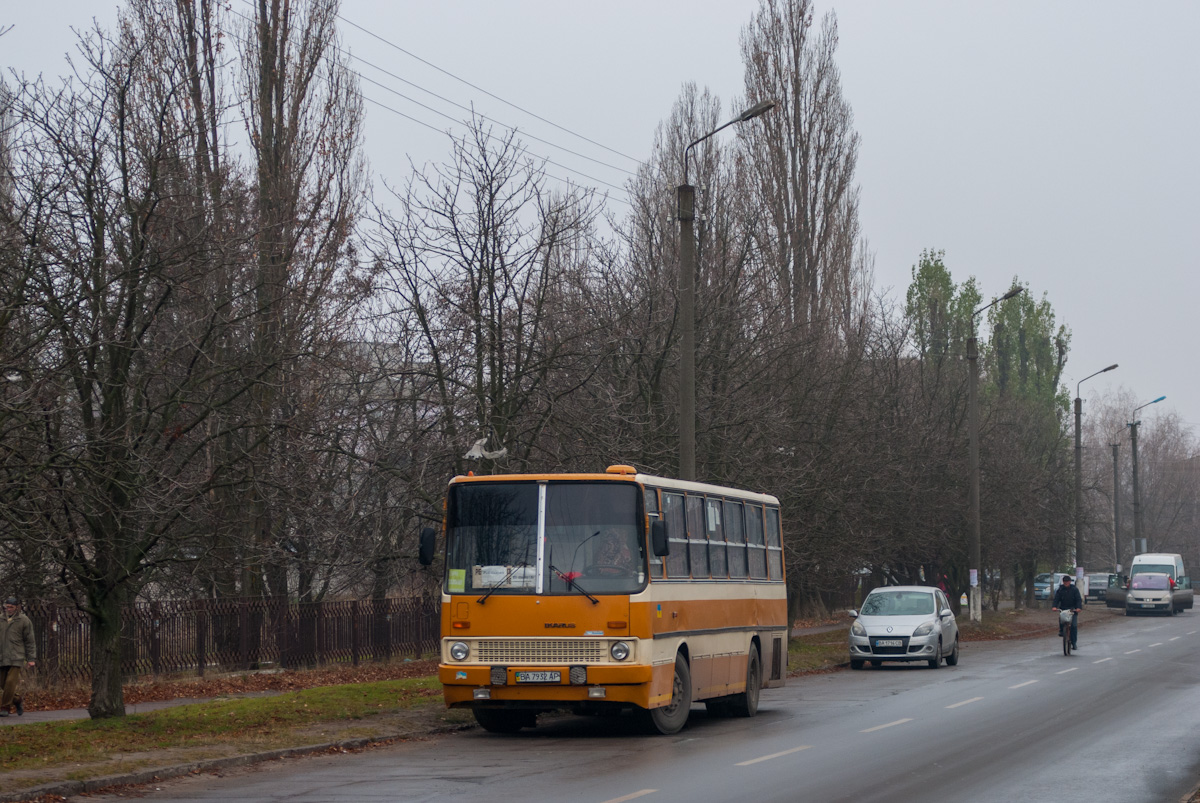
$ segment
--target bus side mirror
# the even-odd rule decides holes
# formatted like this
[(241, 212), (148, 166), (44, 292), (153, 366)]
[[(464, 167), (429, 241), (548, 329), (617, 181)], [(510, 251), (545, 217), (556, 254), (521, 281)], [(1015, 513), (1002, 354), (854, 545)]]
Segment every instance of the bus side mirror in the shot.
[(666, 524), (660, 520), (651, 521), (651, 546), (654, 555), (660, 557), (669, 555), (669, 543)]
[(421, 565), (426, 566), (432, 565), (435, 553), (436, 539), (436, 534), (434, 529), (430, 527), (425, 527), (421, 532), (419, 538), (418, 560)]

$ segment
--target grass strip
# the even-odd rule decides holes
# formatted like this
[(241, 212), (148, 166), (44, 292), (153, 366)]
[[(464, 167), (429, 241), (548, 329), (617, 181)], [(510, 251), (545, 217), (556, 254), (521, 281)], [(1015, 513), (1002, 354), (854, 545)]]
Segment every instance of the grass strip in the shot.
[(332, 721), (360, 720), (396, 709), (441, 702), (441, 687), (435, 677), (311, 688), (267, 697), (216, 700), (104, 720), (40, 723), (6, 728), (0, 743), (0, 774), (20, 770), (109, 761), (129, 754), (230, 743), (245, 740), (272, 742), (277, 734)]

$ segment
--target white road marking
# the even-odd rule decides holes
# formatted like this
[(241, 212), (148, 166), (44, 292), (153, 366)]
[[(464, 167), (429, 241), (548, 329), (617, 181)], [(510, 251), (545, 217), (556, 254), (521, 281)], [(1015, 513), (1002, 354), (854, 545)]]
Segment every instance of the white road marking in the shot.
[(1149, 647), (1154, 647), (1163, 645), (1162, 644), (1162, 642), (1158, 642), (1160, 643), (1154, 643), (1149, 645)]
[(868, 733), (873, 732), (912, 721), (912, 718), (905, 718), (893, 722), (860, 731), (862, 733)]
[(653, 789), (644, 789), (625, 796), (604, 801), (603, 803), (624, 803), (656, 792), (659, 790)]
[(812, 745), (804, 745), (795, 748), (737, 763), (735, 766), (746, 766), (773, 759), (799, 752), (810, 748)]
[(1113, 660), (1111, 656), (1106, 658), (1097, 660), (1092, 663), (1096, 664), (1101, 663), (1108, 661)]
[(1079, 668), (1078, 667), (1074, 667), (1057, 672), (1054, 674), (1059, 675), (1064, 674), (1070, 672), (1075, 671)]
[(1007, 688), (1011, 689), (1018, 689), (1030, 685), (1034, 684), (1038, 682), (1037, 680), (1030, 680)]
[(1174, 638), (1170, 638), (1169, 641), (1173, 641), (1178, 640), (1182, 637), (1172, 637)]
[(1130, 654), (1136, 653), (1142, 651), (1139, 649), (1135, 649), (1133, 650), (1127, 651), (1123, 654), (1129, 655)]
[(1192, 635), (1196, 633), (1198, 631), (1190, 631), (1185, 635)]
[(951, 709), (966, 705), (980, 700), (985, 699), (982, 697), (975, 697), (957, 703), (946, 706), (947, 709)]

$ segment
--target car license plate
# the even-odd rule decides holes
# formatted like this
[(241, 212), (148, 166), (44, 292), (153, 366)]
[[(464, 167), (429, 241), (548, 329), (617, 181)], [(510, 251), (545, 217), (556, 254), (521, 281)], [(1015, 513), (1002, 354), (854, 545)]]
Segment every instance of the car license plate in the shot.
[(557, 683), (561, 682), (561, 671), (519, 671), (515, 673), (517, 683)]
[(1146, 608), (1150, 608), (1155, 607), (1154, 603), (1144, 603), (1143, 602), (1142, 607)]
[(898, 647), (903, 646), (903, 640), (899, 639), (878, 639), (875, 643), (877, 647)]

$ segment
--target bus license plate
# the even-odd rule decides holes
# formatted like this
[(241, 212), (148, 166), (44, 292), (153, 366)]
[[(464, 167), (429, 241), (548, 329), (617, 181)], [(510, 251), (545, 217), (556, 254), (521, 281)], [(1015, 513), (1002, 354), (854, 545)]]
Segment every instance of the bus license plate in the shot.
[(896, 647), (903, 646), (903, 641), (899, 639), (880, 639), (876, 641), (876, 647)]
[(561, 671), (519, 671), (515, 673), (517, 683), (561, 683)]

